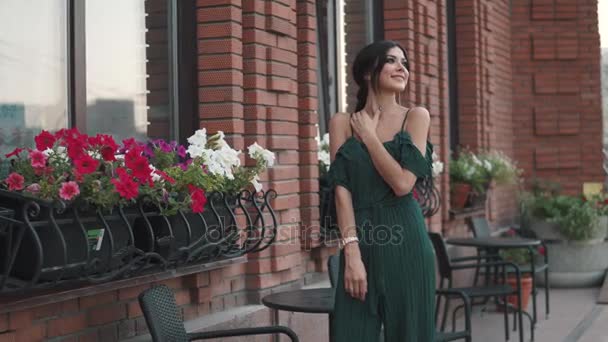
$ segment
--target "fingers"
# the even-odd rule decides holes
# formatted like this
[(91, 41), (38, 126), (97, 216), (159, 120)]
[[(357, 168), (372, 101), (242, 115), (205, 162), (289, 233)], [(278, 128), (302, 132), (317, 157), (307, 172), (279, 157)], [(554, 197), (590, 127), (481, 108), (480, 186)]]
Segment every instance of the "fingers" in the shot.
[(345, 279), (345, 291), (352, 297), (364, 301), (367, 293), (367, 281), (365, 278), (359, 279), (354, 279)]

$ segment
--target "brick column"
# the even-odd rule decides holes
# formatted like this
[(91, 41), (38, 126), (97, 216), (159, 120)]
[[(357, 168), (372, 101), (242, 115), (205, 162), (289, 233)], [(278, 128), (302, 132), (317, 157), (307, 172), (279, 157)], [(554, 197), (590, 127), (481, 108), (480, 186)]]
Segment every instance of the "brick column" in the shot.
[(600, 77), (600, 47), (597, 17), (597, 1), (591, 0), (574, 1), (536, 0), (528, 2), (513, 2), (512, 33), (513, 109), (514, 131), (518, 133), (515, 142), (517, 159), (525, 170), (527, 178), (537, 177), (559, 182), (566, 193), (579, 194), (582, 190), (582, 182), (603, 182), (605, 177), (602, 167), (602, 127)]

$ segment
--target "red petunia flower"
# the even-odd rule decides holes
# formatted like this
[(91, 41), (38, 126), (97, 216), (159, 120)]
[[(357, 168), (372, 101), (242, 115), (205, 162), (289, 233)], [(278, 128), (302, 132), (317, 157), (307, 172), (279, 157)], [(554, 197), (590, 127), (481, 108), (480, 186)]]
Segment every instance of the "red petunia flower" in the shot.
[(52, 148), (56, 141), (56, 137), (52, 134), (47, 131), (43, 130), (42, 129), (41, 133), (34, 138), (36, 146), (36, 147), (39, 151), (43, 151), (49, 148)]
[(207, 199), (203, 190), (192, 185), (188, 186), (190, 192), (191, 204), (191, 209), (193, 213), (201, 213), (204, 211), (204, 207), (207, 201)]
[(46, 163), (47, 159), (46, 155), (39, 150), (31, 150), (29, 154), (32, 167), (36, 169), (41, 169), (46, 167)]
[(150, 172), (151, 174), (152, 170), (149, 164), (148, 159), (142, 156), (137, 157), (129, 159), (125, 158), (125, 164), (132, 172), (133, 177), (137, 178), (142, 184), (146, 182), (151, 179)]
[(21, 148), (15, 148), (13, 151), (5, 155), (6, 158), (9, 158), (13, 156), (18, 156), (18, 154), (22, 152), (25, 149)]
[(24, 187), (24, 177), (21, 175), (17, 173), (13, 172), (5, 179), (6, 184), (9, 186), (9, 190), (11, 191), (15, 191), (22, 190)]
[(154, 172), (159, 175), (161, 176), (161, 178), (165, 180), (171, 184), (175, 184), (176, 180), (170, 176), (165, 172), (161, 170), (155, 170)]
[(60, 198), (61, 198), (68, 201), (73, 199), (76, 196), (80, 194), (80, 192), (79, 187), (77, 183), (73, 181), (68, 181), (70, 182), (66, 182), (62, 183), (59, 193)]
[(93, 158), (87, 154), (84, 154), (78, 158), (74, 160), (74, 163), (76, 167), (76, 171), (81, 174), (84, 175), (89, 174), (96, 171), (99, 165), (99, 161)]
[(131, 176), (128, 174), (124, 168), (117, 168), (116, 171), (120, 179), (113, 179), (110, 181), (114, 184), (116, 192), (120, 193), (120, 196), (128, 200), (135, 198), (138, 194), (138, 188), (139, 184), (133, 180)]

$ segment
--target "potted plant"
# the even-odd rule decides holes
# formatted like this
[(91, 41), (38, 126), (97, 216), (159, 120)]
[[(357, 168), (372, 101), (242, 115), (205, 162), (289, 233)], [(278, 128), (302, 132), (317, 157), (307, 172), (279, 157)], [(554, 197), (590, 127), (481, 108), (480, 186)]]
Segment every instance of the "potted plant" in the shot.
[[(546, 183), (536, 181), (532, 191), (523, 195), (521, 204), (522, 228), (538, 238), (546, 241), (548, 246), (548, 254), (551, 265), (549, 272), (549, 280), (552, 286), (570, 287), (591, 286), (602, 282), (608, 263), (608, 251), (605, 240), (606, 234), (606, 227), (601, 225), (600, 216), (605, 214), (605, 206), (602, 199), (596, 198), (587, 199), (581, 196), (560, 195), (558, 187), (553, 186), (545, 187)], [(538, 279), (541, 283), (545, 280), (540, 276)]]
[(485, 193), (486, 181), (480, 167), (481, 163), (475, 154), (469, 151), (461, 151), (456, 158), (450, 160), (450, 203), (452, 208), (457, 209), (465, 208), (469, 204), (472, 193)]
[[(524, 267), (529, 266), (532, 261), (541, 256), (544, 256), (546, 252), (543, 246), (538, 246), (538, 248), (532, 250), (532, 256), (527, 248), (518, 248), (502, 249), (498, 252), (501, 258), (506, 261), (512, 262), (519, 266)], [(524, 309), (528, 306), (529, 300), (532, 290), (532, 275), (526, 272), (521, 274), (521, 285), (522, 305)], [(517, 280), (514, 273), (509, 272), (507, 276), (506, 283), (515, 288), (517, 287)], [(513, 307), (518, 308), (517, 296), (508, 296), (507, 300)], [(500, 235), (503, 237), (513, 237), (517, 235), (515, 229), (510, 229)]]

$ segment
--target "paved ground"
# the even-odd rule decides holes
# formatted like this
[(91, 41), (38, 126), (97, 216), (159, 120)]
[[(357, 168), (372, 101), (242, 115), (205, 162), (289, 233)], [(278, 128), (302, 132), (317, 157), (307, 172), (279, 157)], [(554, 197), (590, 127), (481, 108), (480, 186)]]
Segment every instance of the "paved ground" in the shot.
[[(601, 305), (595, 304), (600, 288), (585, 288), (583, 289), (551, 289), (551, 310), (549, 318), (545, 318), (544, 309), (544, 294), (541, 290), (538, 296), (539, 319), (535, 333), (535, 342), (608, 342), (608, 305)], [(475, 307), (473, 314), (472, 326), (473, 332), (473, 341), (484, 342), (504, 341), (504, 327), (502, 314), (489, 311), (482, 312), (481, 307)], [(528, 324), (526, 324), (525, 335), (525, 340), (530, 341), (530, 332)], [(519, 341), (518, 333), (513, 331), (509, 341)], [(531, 312), (531, 303), (529, 308)], [(463, 322), (459, 321), (459, 325)]]

